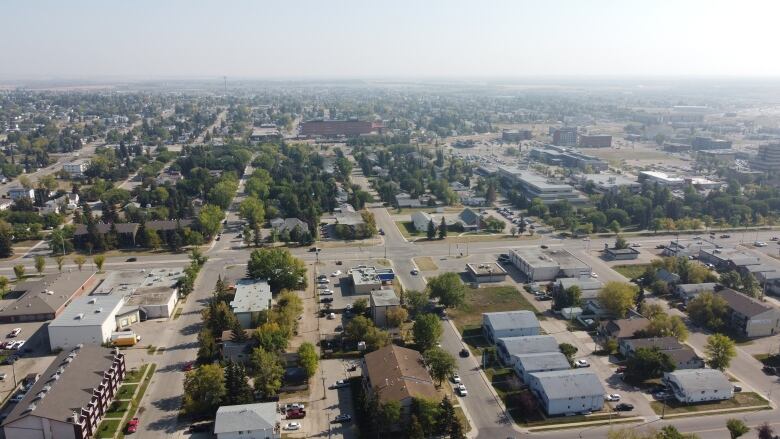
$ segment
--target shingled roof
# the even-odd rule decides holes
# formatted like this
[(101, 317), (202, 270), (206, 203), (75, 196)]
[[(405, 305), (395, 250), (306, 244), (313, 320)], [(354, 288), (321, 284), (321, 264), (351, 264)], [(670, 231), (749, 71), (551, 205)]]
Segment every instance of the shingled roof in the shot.
[(374, 388), (378, 389), (378, 397), (381, 404), (390, 401), (401, 401), (409, 397), (413, 398), (440, 399), (430, 375), (423, 365), (423, 359), (419, 352), (394, 345), (390, 345), (370, 353), (364, 356), (366, 372)]

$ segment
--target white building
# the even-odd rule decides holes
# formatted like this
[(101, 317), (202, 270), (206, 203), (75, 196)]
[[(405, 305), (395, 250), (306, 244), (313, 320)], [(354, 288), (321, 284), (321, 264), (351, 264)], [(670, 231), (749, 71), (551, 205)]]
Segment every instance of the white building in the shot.
[(272, 293), (269, 285), (265, 280), (242, 279), (236, 282), (236, 290), (234, 298), (230, 303), (232, 309), (239, 321), (242, 328), (248, 329), (254, 327), (253, 323), (255, 322), (260, 312), (270, 307), (272, 298)]
[(88, 169), (89, 161), (85, 159), (82, 159), (71, 162), (63, 164), (63, 170), (72, 178), (84, 178), (84, 172)]
[(590, 276), (591, 271), (591, 267), (580, 260), (565, 249), (548, 249), (526, 248), (511, 249), (509, 253), (510, 260), (526, 277), (528, 282), (546, 281), (550, 281), (554, 280), (558, 277), (563, 277), (576, 278), (584, 276)]
[(275, 402), (260, 403), (225, 406), (221, 406), (217, 412), (214, 427), (214, 433), (218, 439), (281, 439), (280, 426), (280, 415)]
[(693, 403), (707, 401), (713, 401), (731, 399), (734, 395), (734, 389), (732, 384), (726, 375), (719, 371), (714, 369), (685, 369), (665, 373), (663, 380), (669, 387), (678, 401), (685, 403)]
[(514, 355), (514, 372), (527, 384), (530, 374), (534, 373), (563, 370), (569, 370), (571, 367), (565, 355), (559, 352), (553, 352), (549, 353), (542, 353)]
[(11, 199), (15, 201), (23, 198), (27, 198), (34, 199), (35, 195), (33, 189), (26, 189), (22, 187), (16, 187), (9, 189), (8, 194)]
[(662, 186), (672, 187), (671, 188), (683, 186), (685, 182), (683, 178), (671, 176), (663, 172), (655, 171), (640, 171), (639, 178), (640, 181), (647, 181), (652, 184), (657, 183)]
[(377, 290), (371, 291), (370, 296), (370, 306), (372, 319), (377, 326), (381, 327), (385, 327), (388, 325), (387, 320), (387, 314), (390, 310), (400, 308), (400, 301), (395, 292), (392, 288), (385, 288)]
[(117, 327), (117, 315), (125, 302), (124, 297), (120, 295), (109, 295), (107, 296), (86, 296), (75, 299), (58, 317), (51, 321), (48, 327), (49, 340), (51, 349), (68, 349), (80, 344), (95, 344), (99, 345), (110, 339), (110, 335)]
[(532, 311), (522, 310), (516, 311), (483, 313), (483, 333), (488, 342), (494, 344), (497, 339), (507, 337), (539, 335), (540, 329), (539, 322), (535, 315)]
[(560, 352), (558, 343), (554, 337), (550, 335), (537, 335), (535, 336), (526, 336), (499, 338), (496, 343), (496, 350), (501, 361), (509, 367), (513, 367), (517, 355), (537, 353), (541, 353)]
[(588, 369), (571, 369), (565, 370), (533, 373), (529, 375), (527, 384), (537, 396), (541, 405), (548, 416), (579, 413), (586, 413), (603, 409), (605, 390), (597, 375)]

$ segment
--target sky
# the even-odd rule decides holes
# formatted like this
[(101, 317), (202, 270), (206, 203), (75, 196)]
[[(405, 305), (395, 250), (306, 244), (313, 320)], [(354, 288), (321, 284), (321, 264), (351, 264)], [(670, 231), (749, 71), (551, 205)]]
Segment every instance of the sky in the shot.
[(780, 12), (780, 2), (771, 0), (618, 0), (445, 0), (329, 0), (217, 1), (177, 0), (87, 1), (3, 0), (0, 6), (0, 41), (4, 42), (0, 60), (0, 79), (198, 78), (220, 77), (270, 79), (353, 78), (491, 78), (610, 76), (730, 76), (769, 77), (780, 76), (780, 59), (776, 45), (780, 40), (776, 19)]

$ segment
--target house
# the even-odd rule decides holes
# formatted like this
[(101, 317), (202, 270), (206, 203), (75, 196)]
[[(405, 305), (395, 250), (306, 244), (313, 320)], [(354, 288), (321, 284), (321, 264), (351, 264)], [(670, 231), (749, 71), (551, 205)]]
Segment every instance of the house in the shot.
[(637, 259), (640, 253), (639, 251), (632, 247), (629, 247), (621, 249), (611, 248), (608, 247), (604, 249), (603, 254), (606, 259), (611, 260), (628, 260)]
[(473, 210), (468, 208), (466, 208), (458, 214), (457, 221), (463, 228), (464, 231), (475, 231), (480, 229), (481, 218), (480, 215)]
[(578, 413), (587, 413), (602, 410), (604, 402), (605, 390), (596, 374), (588, 369), (571, 369), (565, 370), (531, 373), (528, 378), (528, 384), (532, 392), (537, 396), (542, 407), (547, 415), (551, 416)]
[(505, 337), (515, 337), (522, 336), (539, 335), (540, 331), (540, 324), (534, 312), (526, 310), (483, 313), (482, 325), (483, 335), (489, 343), (495, 344), (497, 339)]
[(384, 289), (375, 290), (370, 292), (370, 306), (372, 319), (377, 326), (382, 327), (388, 327), (387, 316), (388, 311), (400, 308), (400, 300), (392, 288), (382, 288)]
[(217, 411), (214, 426), (214, 434), (217, 439), (281, 439), (280, 425), (281, 421), (281, 415), (275, 402), (258, 403), (224, 406), (220, 406)]
[(675, 290), (675, 294), (685, 303), (686, 303), (696, 297), (703, 292), (707, 291), (711, 292), (715, 290), (718, 285), (717, 283), (702, 283), (698, 284), (680, 284), (676, 285)]
[(10, 292), (15, 296), (20, 296), (17, 300), (0, 311), (0, 323), (10, 323), (52, 320), (63, 312), (71, 301), (77, 297), (92, 291), (98, 282), (93, 272), (86, 270), (84, 271), (71, 271), (59, 273), (49, 274), (37, 279), (22, 282), (12, 287)]
[(697, 355), (693, 349), (686, 345), (679, 343), (677, 339), (673, 337), (654, 337), (650, 338), (630, 339), (621, 339), (619, 343), (619, 349), (622, 355), (627, 358), (632, 357), (638, 348), (656, 348), (667, 354), (677, 369), (692, 369), (703, 368), (705, 364), (703, 359)]
[(274, 218), (269, 221), (271, 228), (276, 230), (280, 234), (286, 231), (286, 232), (291, 233), (297, 226), (301, 232), (308, 232), (309, 228), (307, 223), (297, 218)]
[(396, 201), (396, 205), (400, 208), (418, 208), (423, 206), (420, 200), (416, 198), (412, 198), (410, 194), (402, 192), (396, 195), (395, 199)]
[(83, 178), (85, 176), (84, 173), (89, 166), (89, 160), (85, 159), (78, 159), (71, 162), (63, 164), (63, 171), (69, 175), (73, 179)]
[(532, 373), (571, 369), (571, 367), (565, 355), (559, 352), (551, 352), (549, 353), (542, 353), (530, 354), (514, 355), (514, 370), (517, 375), (524, 383), (528, 383), (528, 376)]
[(13, 187), (8, 190), (8, 195), (11, 199), (15, 201), (24, 198), (34, 199), (35, 197), (33, 189), (28, 189), (21, 187)]
[(780, 310), (770, 305), (728, 288), (724, 288), (714, 294), (724, 299), (727, 303), (729, 310), (728, 320), (727, 324), (736, 332), (746, 337), (759, 337), (773, 335), (780, 330)]
[(236, 289), (234, 297), (230, 304), (231, 308), (236, 316), (242, 328), (247, 329), (254, 327), (261, 311), (271, 308), (272, 294), (269, 284), (265, 280), (241, 279), (236, 283)]
[(559, 278), (554, 285), (554, 293), (559, 293), (576, 286), (581, 291), (580, 300), (584, 305), (588, 302), (597, 300), (598, 294), (603, 287), (603, 283), (599, 280), (588, 276), (587, 277), (569, 278)]
[(680, 280), (680, 275), (673, 273), (664, 268), (660, 268), (656, 273), (656, 279), (664, 282), (670, 285), (677, 284)]
[(558, 343), (554, 337), (550, 335), (534, 335), (532, 336), (522, 336), (498, 338), (496, 342), (496, 349), (498, 356), (502, 363), (510, 367), (514, 367), (514, 356), (523, 354), (540, 353), (559, 352), (559, 348)]
[(667, 384), (670, 389), (677, 400), (683, 403), (694, 403), (708, 401), (714, 401), (731, 399), (734, 395), (734, 388), (732, 384), (724, 373), (714, 369), (687, 369), (664, 373), (663, 382)]
[(85, 345), (75, 347), (60, 353), (27, 392), (25, 397), (10, 411), (3, 424), (4, 436), (8, 438), (35, 438), (66, 439), (89, 438), (93, 437), (101, 420), (105, 415), (125, 376), (125, 355), (117, 349), (104, 348), (98, 345)]
[(434, 217), (426, 212), (418, 211), (411, 214), (411, 221), (414, 226), (415, 230), (419, 232), (427, 232), (430, 222), (433, 221), (435, 227), (439, 226), (441, 220), (438, 221), (438, 223)]
[(649, 320), (643, 317), (631, 317), (631, 318), (611, 320), (604, 322), (602, 322), (597, 332), (599, 336), (605, 339), (613, 339), (618, 340), (625, 338), (632, 338), (637, 331), (644, 330), (649, 326), (650, 322)]
[(95, 344), (99, 345), (109, 340), (112, 334), (117, 328), (117, 316), (125, 303), (124, 296), (118, 294), (102, 296), (88, 296), (77, 298), (66, 308), (64, 312), (48, 324), (49, 343), (52, 350), (61, 349), (69, 349), (81, 344)]
[(417, 351), (392, 344), (365, 355), (362, 362), (363, 386), (366, 394), (377, 398), (380, 405), (392, 401), (398, 402), (401, 406), (402, 412), (402, 418), (406, 419), (409, 414), (413, 399), (418, 398), (433, 400), (439, 400), (440, 396), (436, 389), (432, 379), (424, 365), (422, 356)]

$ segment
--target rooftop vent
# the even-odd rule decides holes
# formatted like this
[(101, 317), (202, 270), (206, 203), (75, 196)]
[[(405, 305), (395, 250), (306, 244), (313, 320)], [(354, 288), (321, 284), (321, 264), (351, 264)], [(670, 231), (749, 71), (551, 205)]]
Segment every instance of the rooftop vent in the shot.
[(76, 315), (75, 319), (80, 320), (84, 318), (84, 313), (80, 313)]
[(95, 304), (96, 302), (96, 298), (92, 298), (87, 302), (90, 304)]
[(100, 307), (96, 309), (95, 312), (96, 313), (100, 313), (104, 310), (102, 309), (104, 308)]

